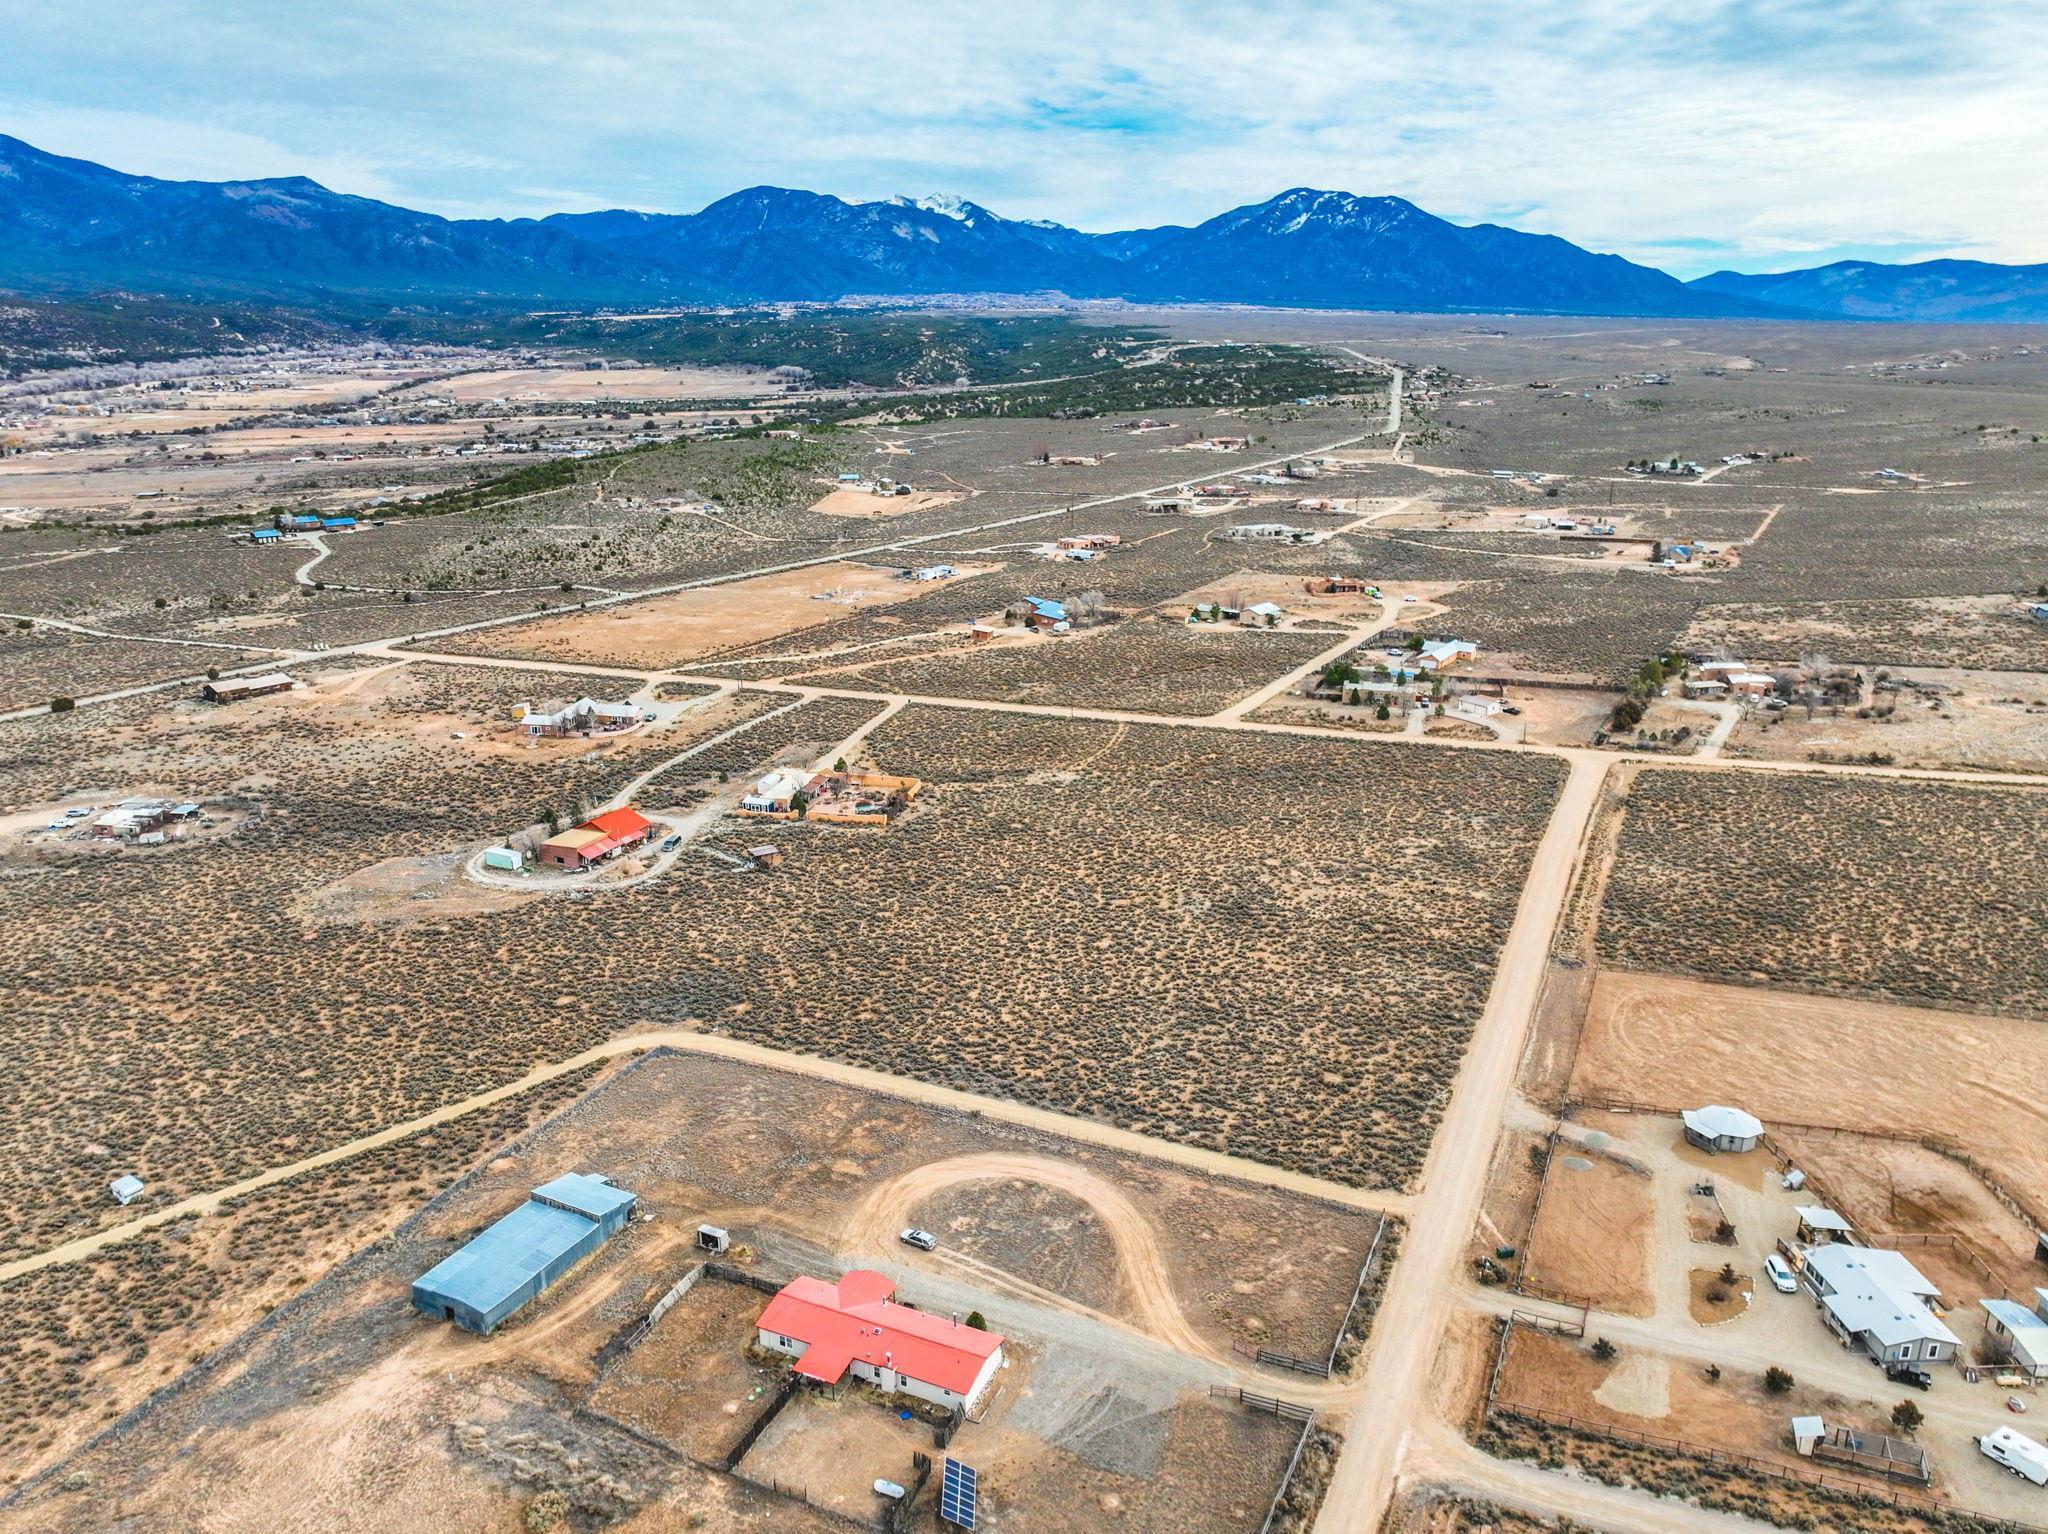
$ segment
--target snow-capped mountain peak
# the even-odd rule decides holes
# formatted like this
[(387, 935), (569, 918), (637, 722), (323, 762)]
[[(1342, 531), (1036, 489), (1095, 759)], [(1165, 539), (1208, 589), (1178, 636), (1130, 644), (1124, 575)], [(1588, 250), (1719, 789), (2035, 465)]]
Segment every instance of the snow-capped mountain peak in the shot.
[(911, 207), (959, 222), (968, 227), (973, 227), (977, 219), (985, 210), (955, 194), (939, 194), (912, 198), (899, 195), (890, 199), (891, 203), (900, 206)]

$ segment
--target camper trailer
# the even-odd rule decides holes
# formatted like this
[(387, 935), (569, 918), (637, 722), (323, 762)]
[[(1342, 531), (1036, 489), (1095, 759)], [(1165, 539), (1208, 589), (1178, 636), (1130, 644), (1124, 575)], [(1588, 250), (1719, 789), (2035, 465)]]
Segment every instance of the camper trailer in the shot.
[(1984, 1455), (2037, 1486), (2048, 1486), (2048, 1448), (2008, 1427), (2002, 1427), (1978, 1439), (1978, 1446)]

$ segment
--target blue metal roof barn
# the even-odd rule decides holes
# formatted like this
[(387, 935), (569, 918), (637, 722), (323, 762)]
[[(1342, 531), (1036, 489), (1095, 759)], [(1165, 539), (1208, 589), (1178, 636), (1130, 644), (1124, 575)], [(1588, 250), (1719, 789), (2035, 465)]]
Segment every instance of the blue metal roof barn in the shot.
[(534, 1189), (527, 1202), (509, 1213), (416, 1280), (412, 1286), (413, 1305), (422, 1312), (485, 1336), (516, 1310), (538, 1296), (626, 1223), (637, 1197), (596, 1174), (569, 1173)]

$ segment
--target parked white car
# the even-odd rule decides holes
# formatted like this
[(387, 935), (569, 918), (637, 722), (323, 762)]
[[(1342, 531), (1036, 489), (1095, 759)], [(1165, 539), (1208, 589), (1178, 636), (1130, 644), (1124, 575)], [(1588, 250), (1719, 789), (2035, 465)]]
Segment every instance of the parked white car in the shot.
[(1798, 1292), (1798, 1283), (1788, 1264), (1776, 1252), (1765, 1256), (1764, 1269), (1773, 1287), (1780, 1293), (1791, 1294)]
[(907, 1228), (900, 1233), (899, 1240), (920, 1250), (928, 1252), (935, 1250), (938, 1243), (937, 1238), (930, 1232), (917, 1228)]

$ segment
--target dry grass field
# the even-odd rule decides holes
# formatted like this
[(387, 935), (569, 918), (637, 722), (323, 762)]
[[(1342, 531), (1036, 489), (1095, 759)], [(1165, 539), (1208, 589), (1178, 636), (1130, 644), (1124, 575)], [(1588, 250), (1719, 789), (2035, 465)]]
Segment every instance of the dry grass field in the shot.
[(2034, 790), (1906, 781), (1800, 778), (1658, 769), (1638, 773), (1630, 790), (1600, 922), (1599, 952), (1604, 961), (1625, 968), (1672, 971), (1696, 977), (2037, 1016), (2048, 1015), (2047, 927), (2034, 888), (2038, 849), (2048, 841), (2048, 797)]
[[(788, 863), (773, 881), (724, 883), (717, 901), (676, 884), (694, 914), (688, 962), (653, 982), (646, 1002), (660, 1013), (694, 1015), (747, 1037), (1083, 1114), (1348, 1181), (1403, 1183), (1421, 1162), (1435, 1110), (1481, 999), (1520, 876), (1559, 779), (1551, 762), (1387, 747), (1053, 721), (915, 707), (884, 723), (867, 741), (873, 758), (937, 785), (887, 837), (842, 836), (825, 827), (787, 827)], [(1398, 838), (1369, 829), (1373, 803), (1406, 805)], [(763, 947), (738, 935), (767, 929), (804, 933), (804, 941)], [(942, 899), (909, 898), (938, 878)]]
[(1328, 634), (1253, 630), (1136, 617), (1099, 630), (1014, 645), (1005, 645), (841, 667), (791, 679), (915, 694), (1201, 716), (1212, 713), (1312, 658), (1332, 642)]

